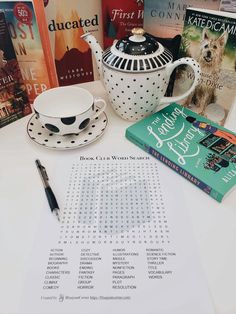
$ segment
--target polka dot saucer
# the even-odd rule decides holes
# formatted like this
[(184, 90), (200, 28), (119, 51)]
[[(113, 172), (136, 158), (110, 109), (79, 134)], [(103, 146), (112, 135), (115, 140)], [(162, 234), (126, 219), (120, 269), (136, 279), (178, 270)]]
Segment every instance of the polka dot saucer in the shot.
[(61, 150), (73, 149), (81, 147), (89, 144), (96, 140), (103, 135), (107, 125), (107, 117), (104, 111), (100, 116), (94, 119), (86, 129), (78, 134), (74, 134), (61, 136), (51, 132), (44, 127), (39, 121), (35, 113), (32, 117), (31, 117), (27, 125), (27, 132), (31, 140), (38, 144), (50, 149)]

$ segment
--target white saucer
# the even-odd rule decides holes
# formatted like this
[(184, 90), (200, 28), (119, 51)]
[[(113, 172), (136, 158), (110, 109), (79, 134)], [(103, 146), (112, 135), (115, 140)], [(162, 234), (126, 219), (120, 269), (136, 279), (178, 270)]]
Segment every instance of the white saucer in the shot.
[(31, 117), (27, 125), (27, 132), (31, 140), (38, 144), (50, 149), (61, 150), (65, 150), (78, 148), (89, 144), (96, 140), (103, 135), (108, 121), (104, 111), (99, 117), (92, 121), (88, 127), (83, 131), (78, 134), (67, 135), (61, 136), (51, 132), (42, 126), (35, 114)]

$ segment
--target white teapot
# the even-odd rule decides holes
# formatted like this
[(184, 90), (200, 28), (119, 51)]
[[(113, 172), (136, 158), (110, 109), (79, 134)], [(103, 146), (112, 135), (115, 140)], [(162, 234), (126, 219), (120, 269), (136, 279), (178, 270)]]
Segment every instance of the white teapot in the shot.
[[(188, 96), (194, 89), (198, 83), (200, 78), (200, 66), (193, 58), (182, 58), (173, 62), (173, 57), (170, 51), (162, 46), (153, 36), (145, 32), (144, 29), (136, 28), (132, 30), (132, 35), (120, 40), (114, 42), (112, 46), (108, 48), (103, 52), (95, 37), (89, 33), (85, 33), (82, 37), (90, 46), (95, 56), (100, 76), (103, 81), (106, 90), (111, 104), (116, 113), (123, 118), (130, 121), (134, 121), (139, 120), (157, 111), (159, 105), (176, 102)], [(184, 94), (174, 97), (164, 97), (173, 70), (180, 65), (188, 65), (193, 69), (195, 78), (192, 86)]]

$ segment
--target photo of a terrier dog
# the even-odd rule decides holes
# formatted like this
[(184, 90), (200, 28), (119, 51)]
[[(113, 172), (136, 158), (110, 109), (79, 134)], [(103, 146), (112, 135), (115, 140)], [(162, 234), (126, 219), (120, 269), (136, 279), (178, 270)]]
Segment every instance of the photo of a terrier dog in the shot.
[(185, 100), (184, 106), (191, 107), (191, 105), (195, 105), (198, 109), (198, 113), (204, 115), (204, 112), (207, 106), (212, 103), (216, 103), (216, 92), (215, 94), (216, 86), (213, 85), (218, 81), (225, 48), (228, 38), (228, 34), (226, 31), (216, 38), (212, 36), (206, 28), (204, 28), (202, 34), (200, 45), (199, 56), (196, 58), (200, 65), (202, 73), (205, 73), (209, 79), (213, 83), (207, 86), (203, 78), (192, 94)]

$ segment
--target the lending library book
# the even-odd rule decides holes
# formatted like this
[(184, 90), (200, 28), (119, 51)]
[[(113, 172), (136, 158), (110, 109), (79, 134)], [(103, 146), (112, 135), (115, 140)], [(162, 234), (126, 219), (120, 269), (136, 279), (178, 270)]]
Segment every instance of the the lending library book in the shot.
[[(236, 81), (236, 17), (234, 13), (225, 12), (193, 8), (187, 8), (180, 48), (179, 57), (191, 57), (195, 59), (199, 62), (201, 69), (201, 80), (199, 84), (191, 95), (181, 102), (184, 106), (200, 114), (223, 126), (236, 99), (236, 90), (235, 92)], [(188, 67), (180, 68), (177, 70), (174, 88), (174, 96), (186, 91), (193, 81), (193, 75), (192, 70)]]
[(189, 110), (178, 104), (173, 103), (156, 113), (130, 126), (126, 131), (126, 137), (132, 142), (165, 164), (218, 201), (221, 202), (224, 197), (236, 184), (236, 134), (217, 124)]
[(24, 82), (26, 86), (30, 102), (33, 103), (35, 97), (45, 90), (58, 85), (57, 77), (55, 67), (50, 49), (49, 37), (47, 29), (43, 0), (27, 1), (0, 1), (0, 11), (4, 12), (11, 37)]
[(4, 14), (3, 12), (0, 12), (0, 128), (1, 128), (31, 113), (31, 107), (27, 95), (25, 85), (24, 85), (19, 66), (17, 61), (15, 52), (7, 26)]
[(143, 26), (144, 0), (119, 0), (121, 1), (113, 0), (102, 0), (102, 6), (103, 28), (103, 32), (104, 48), (110, 47), (115, 39), (120, 39), (130, 34), (131, 30), (134, 28), (142, 28)]
[(72, 0), (68, 1), (62, 0), (52, 0), (48, 1), (45, 1), (45, 10), (51, 46), (53, 53), (57, 73), (60, 86), (82, 83), (92, 81), (98, 79), (99, 76), (95, 59), (89, 46), (81, 37), (86, 32), (91, 32), (96, 38), (102, 46), (102, 27), (101, 4), (101, 0)]
[(145, 0), (144, 5), (144, 29), (149, 33), (156, 36), (167, 38), (172, 38), (177, 35), (181, 35), (186, 11), (187, 7), (194, 7), (207, 9), (218, 10), (220, 5), (220, 0), (177, 0), (173, 1), (159, 0)]

